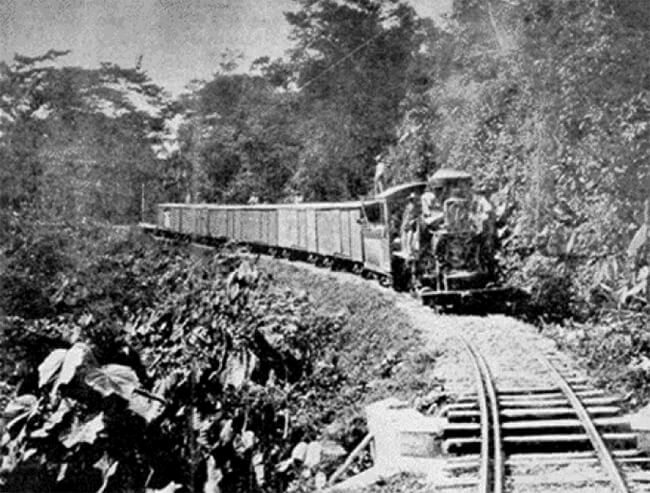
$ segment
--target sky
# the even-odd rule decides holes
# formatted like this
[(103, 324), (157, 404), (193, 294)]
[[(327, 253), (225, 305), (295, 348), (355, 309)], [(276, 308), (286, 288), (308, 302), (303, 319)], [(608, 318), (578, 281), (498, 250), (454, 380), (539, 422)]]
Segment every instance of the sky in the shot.
[[(252, 61), (261, 56), (280, 57), (289, 46), (289, 27), (282, 13), (295, 8), (294, 0), (0, 0), (0, 60), (9, 62), (15, 53), (31, 56), (42, 54), (50, 49), (73, 50), (64, 60), (66, 64), (87, 67), (97, 67), (103, 60), (127, 67), (135, 66), (138, 56), (142, 56), (142, 66), (154, 81), (167, 89), (173, 94), (178, 94), (191, 79), (207, 79), (215, 72), (225, 50), (243, 53), (242, 66), (248, 67)], [(436, 18), (448, 11), (452, 0), (406, 0), (414, 6), (419, 15)]]

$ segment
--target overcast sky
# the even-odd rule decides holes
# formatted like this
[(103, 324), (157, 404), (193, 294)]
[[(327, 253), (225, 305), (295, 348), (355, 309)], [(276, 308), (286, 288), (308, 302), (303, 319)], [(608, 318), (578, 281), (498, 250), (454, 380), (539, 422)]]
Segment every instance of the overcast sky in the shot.
[[(272, 58), (281, 56), (290, 43), (287, 37), (289, 29), (282, 12), (295, 8), (293, 0), (0, 0), (0, 59), (8, 61), (17, 53), (28, 55), (41, 54), (52, 48), (73, 50), (65, 60), (65, 64), (96, 67), (100, 61), (110, 61), (126, 67), (134, 66), (139, 55), (143, 55), (143, 67), (155, 81), (176, 94), (193, 78), (210, 78), (218, 66), (221, 54), (228, 48), (245, 54), (243, 65), (247, 67), (256, 58), (267, 55)], [(449, 9), (452, 0), (406, 0), (412, 3), (420, 15), (436, 17)]]

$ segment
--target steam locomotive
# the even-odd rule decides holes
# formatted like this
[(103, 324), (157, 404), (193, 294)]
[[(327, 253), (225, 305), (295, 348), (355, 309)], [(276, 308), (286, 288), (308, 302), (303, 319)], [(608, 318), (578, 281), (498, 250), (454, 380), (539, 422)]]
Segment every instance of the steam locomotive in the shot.
[(496, 299), (507, 298), (510, 290), (497, 285), (495, 254), (496, 236), (494, 214), (489, 201), (471, 192), (471, 175), (455, 170), (443, 169), (436, 172), (428, 182), (415, 182), (392, 187), (367, 200), (333, 203), (258, 204), (236, 205), (162, 203), (157, 206), (156, 224), (142, 224), (143, 228), (157, 234), (187, 237), (201, 243), (215, 243), (227, 241), (248, 245), (253, 250), (287, 258), (305, 260), (326, 266), (347, 269), (401, 290), (410, 290), (429, 305), (461, 308), (469, 303), (492, 302)]

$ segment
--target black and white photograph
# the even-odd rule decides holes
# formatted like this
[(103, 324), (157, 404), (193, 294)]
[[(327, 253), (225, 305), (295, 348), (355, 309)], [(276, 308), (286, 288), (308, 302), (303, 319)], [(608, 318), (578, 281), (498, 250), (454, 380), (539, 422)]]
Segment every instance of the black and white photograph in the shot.
[(0, 0), (0, 493), (650, 493), (650, 0)]

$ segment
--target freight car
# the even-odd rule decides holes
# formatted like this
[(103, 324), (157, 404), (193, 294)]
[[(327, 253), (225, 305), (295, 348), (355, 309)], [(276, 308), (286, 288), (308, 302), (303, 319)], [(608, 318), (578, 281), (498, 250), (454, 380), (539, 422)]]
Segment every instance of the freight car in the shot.
[(458, 308), (477, 301), (493, 303), (497, 299), (506, 299), (511, 291), (495, 285), (493, 216), (488, 202), (470, 192), (471, 178), (468, 174), (451, 170), (440, 170), (427, 182), (415, 182), (394, 187), (368, 200), (332, 203), (259, 204), (239, 205), (191, 204), (166, 203), (157, 205), (157, 224), (143, 224), (144, 228), (160, 234), (190, 237), (195, 241), (208, 243), (228, 241), (247, 245), (254, 250), (292, 259), (301, 259), (328, 266), (338, 266), (380, 281), (401, 290), (410, 290), (418, 294), (426, 304)]

